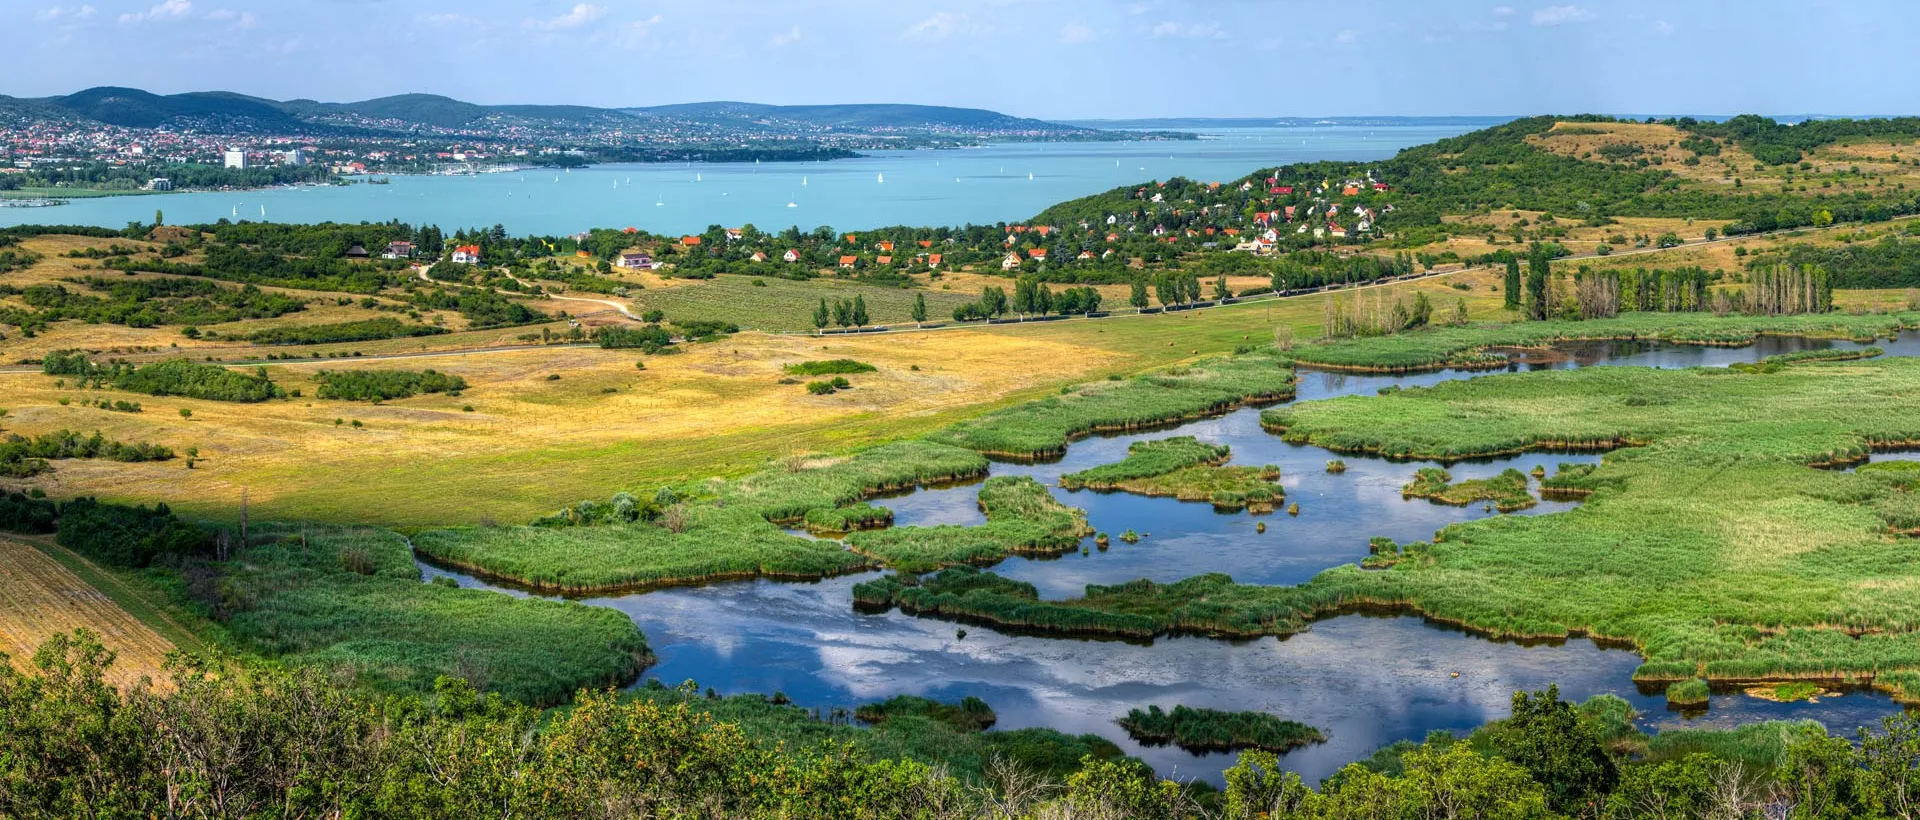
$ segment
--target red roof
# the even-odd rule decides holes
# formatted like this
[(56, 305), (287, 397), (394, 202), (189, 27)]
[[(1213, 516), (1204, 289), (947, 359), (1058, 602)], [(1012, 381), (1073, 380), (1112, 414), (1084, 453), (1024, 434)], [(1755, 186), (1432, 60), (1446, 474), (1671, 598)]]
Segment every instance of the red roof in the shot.
[(469, 255), (478, 256), (480, 253), (480, 247), (477, 245), (464, 245), (455, 247), (455, 253), (463, 253)]
[(1035, 259), (1044, 259), (1047, 255), (1047, 250), (1043, 248), (1035, 248), (1028, 251), (1030, 258)]
[(876, 260), (877, 264), (888, 265), (892, 263), (892, 257), (887, 255), (881, 255), (883, 256), (878, 256)]
[(703, 243), (702, 237), (689, 235), (691, 236), (684, 236), (681, 241), (684, 246), (697, 246)]
[(928, 257), (928, 261), (929, 265), (937, 265), (941, 263), (942, 258), (942, 254), (930, 254)]
[(857, 256), (840, 256), (838, 262), (842, 265), (851, 265), (857, 262)]

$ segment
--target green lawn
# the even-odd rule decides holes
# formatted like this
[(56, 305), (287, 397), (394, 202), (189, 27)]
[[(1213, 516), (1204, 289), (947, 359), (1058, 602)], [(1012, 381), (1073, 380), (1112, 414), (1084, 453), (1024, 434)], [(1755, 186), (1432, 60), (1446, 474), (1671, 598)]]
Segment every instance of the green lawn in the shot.
[(706, 320), (731, 322), (748, 329), (775, 331), (813, 330), (812, 316), (822, 298), (830, 303), (863, 297), (870, 315), (870, 324), (911, 324), (910, 311), (916, 295), (925, 295), (929, 322), (950, 321), (954, 307), (975, 301), (980, 294), (925, 288), (886, 287), (826, 278), (801, 281), (780, 278), (725, 274), (708, 281), (692, 282), (637, 291), (632, 298), (636, 312), (655, 309), (663, 311), (669, 320), (679, 322)]

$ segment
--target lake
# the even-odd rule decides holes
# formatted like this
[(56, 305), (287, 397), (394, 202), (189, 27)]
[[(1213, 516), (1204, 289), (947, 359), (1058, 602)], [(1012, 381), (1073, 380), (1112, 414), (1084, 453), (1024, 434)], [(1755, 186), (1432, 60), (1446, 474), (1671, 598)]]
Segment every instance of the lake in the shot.
[[(1648, 728), (1679, 725), (1724, 727), (1775, 718), (1812, 718), (1845, 732), (1900, 709), (1887, 695), (1864, 691), (1798, 704), (1773, 703), (1735, 693), (1715, 694), (1704, 716), (1669, 712), (1659, 691), (1641, 692), (1631, 680), (1638, 654), (1582, 640), (1531, 646), (1488, 640), (1412, 617), (1341, 616), (1321, 621), (1299, 635), (1238, 641), (1179, 636), (1135, 643), (1024, 634), (956, 623), (899, 613), (863, 614), (851, 608), (852, 585), (884, 574), (875, 572), (808, 583), (755, 580), (586, 599), (628, 613), (644, 632), (659, 661), (644, 673), (673, 686), (689, 679), (725, 694), (783, 692), (803, 707), (848, 707), (907, 693), (948, 700), (970, 695), (984, 698), (1000, 715), (999, 728), (1038, 726), (1103, 735), (1165, 775), (1218, 781), (1235, 756), (1138, 745), (1112, 722), (1132, 708), (1154, 704), (1261, 710), (1321, 727), (1330, 740), (1285, 754), (1282, 763), (1313, 782), (1395, 740), (1417, 740), (1433, 730), (1463, 731), (1508, 715), (1511, 693), (1557, 684), (1569, 700), (1607, 693), (1629, 699)], [(1280, 464), (1288, 501), (1302, 504), (1300, 516), (1217, 513), (1209, 504), (1051, 488), (1058, 501), (1086, 509), (1093, 527), (1115, 534), (1128, 528), (1151, 534), (1140, 542), (1049, 559), (1009, 558), (992, 571), (1035, 584), (1045, 599), (1077, 595), (1087, 583), (1113, 583), (1145, 577), (1165, 582), (1216, 571), (1249, 583), (1294, 585), (1327, 568), (1363, 559), (1370, 535), (1425, 541), (1440, 526), (1494, 515), (1481, 506), (1455, 507), (1400, 496), (1399, 490), (1425, 462), (1399, 462), (1286, 443), (1260, 429), (1257, 410), (1246, 409), (1157, 432), (1081, 439), (1059, 461), (1042, 464), (994, 463), (993, 475), (1031, 475), (1051, 486), (1061, 474), (1117, 460), (1130, 442), (1183, 434), (1231, 446), (1235, 464)], [(1574, 344), (1512, 364), (1511, 370), (1620, 365), (1663, 367), (1720, 366), (1798, 350), (1860, 347), (1852, 342), (1764, 337), (1746, 349), (1607, 341)], [(895, 510), (897, 524), (980, 523), (976, 484), (917, 490), (872, 502)], [(1387, 385), (1425, 385), (1486, 374), (1446, 371), (1393, 376), (1302, 371), (1297, 401), (1370, 394)], [(1532, 454), (1449, 465), (1457, 478), (1487, 476), (1505, 469), (1598, 461), (1597, 455)], [(1920, 332), (1878, 344), (1890, 355), (1920, 355)], [(423, 576), (451, 576), (464, 586), (490, 586), (476, 578), (423, 565)], [(1574, 504), (1545, 502), (1521, 515), (1570, 509)], [(1326, 474), (1323, 464), (1337, 456), (1349, 465), (1344, 474)]]
[(79, 224), (120, 228), (133, 221), (148, 222), (159, 208), (171, 224), (207, 224), (222, 218), (262, 220), (281, 222), (399, 221), (451, 229), (502, 224), (510, 234), (565, 235), (595, 227), (634, 227), (669, 235), (751, 223), (763, 229), (828, 225), (846, 231), (893, 225), (962, 225), (1024, 220), (1059, 202), (1124, 185), (1177, 176), (1222, 182), (1268, 167), (1304, 161), (1385, 159), (1404, 148), (1473, 130), (1468, 124), (1382, 127), (1330, 126), (1217, 130), (1203, 140), (1167, 142), (1012, 143), (965, 149), (873, 152), (860, 158), (817, 163), (618, 164), (563, 171), (535, 170), (467, 176), (392, 176), (389, 183), (94, 198), (46, 208), (0, 208), (0, 224)]

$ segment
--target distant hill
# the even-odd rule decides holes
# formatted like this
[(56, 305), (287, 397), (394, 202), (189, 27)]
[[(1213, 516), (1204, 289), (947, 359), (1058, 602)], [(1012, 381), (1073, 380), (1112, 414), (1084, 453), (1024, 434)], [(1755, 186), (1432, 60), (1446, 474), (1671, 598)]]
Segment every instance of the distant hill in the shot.
[(280, 108), (278, 102), (226, 92), (194, 92), (163, 96), (137, 89), (117, 87), (95, 87), (66, 96), (45, 98), (34, 102), (66, 111), (82, 118), (124, 127), (153, 128), (170, 125), (215, 125), (237, 131), (294, 131), (311, 130), (311, 126)]
[(1303, 127), (1322, 126), (1370, 127), (1446, 126), (1489, 127), (1516, 119), (1508, 116), (1429, 116), (1425, 117), (1379, 116), (1350, 116), (1346, 117), (1270, 117), (1206, 118), (1202, 117), (1068, 120), (1063, 124), (1099, 129), (1202, 129)]
[(706, 121), (780, 121), (817, 126), (854, 129), (903, 128), (951, 129), (974, 131), (1093, 131), (1097, 129), (1011, 116), (990, 110), (901, 104), (772, 105), (725, 101), (629, 108), (624, 111), (645, 116), (667, 116)]
[(1082, 139), (1099, 137), (1099, 129), (1007, 115), (982, 109), (896, 104), (805, 105), (783, 106), (726, 101), (625, 108), (555, 105), (482, 105), (431, 94), (404, 94), (354, 102), (323, 102), (307, 99), (281, 101), (219, 91), (159, 95), (130, 87), (98, 87), (63, 96), (34, 99), (0, 98), (0, 116), (54, 118), (74, 117), (126, 127), (145, 128), (172, 127), (219, 128), (238, 133), (311, 133), (329, 131), (388, 131), (421, 128), (464, 129), (491, 118), (508, 118), (563, 127), (617, 124), (639, 117), (667, 127), (729, 131), (909, 131), (1000, 136), (1042, 135)]

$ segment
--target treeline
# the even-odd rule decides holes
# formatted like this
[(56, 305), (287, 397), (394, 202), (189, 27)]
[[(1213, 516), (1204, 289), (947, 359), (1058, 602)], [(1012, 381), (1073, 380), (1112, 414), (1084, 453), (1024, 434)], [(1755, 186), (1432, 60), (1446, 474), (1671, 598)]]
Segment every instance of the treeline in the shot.
[(1762, 252), (1751, 257), (1746, 265), (1751, 271), (1778, 265), (1797, 268), (1812, 265), (1828, 271), (1834, 287), (1848, 289), (1920, 288), (1920, 241), (1888, 236), (1875, 243), (1826, 246), (1796, 243), (1780, 251)]
[(284, 391), (267, 377), (263, 367), (250, 374), (231, 370), (224, 367), (178, 359), (136, 366), (125, 362), (94, 363), (79, 350), (50, 351), (42, 357), (42, 372), (48, 375), (73, 377), (81, 386), (107, 387), (158, 396), (179, 396), (210, 400), (249, 403), (284, 397)]
[(237, 245), (214, 244), (206, 246), (204, 263), (174, 263), (162, 259), (118, 258), (104, 260), (103, 267), (129, 272), (143, 272), (202, 277), (255, 285), (366, 294), (374, 294), (397, 282), (398, 272), (405, 266), (403, 262), (383, 260), (352, 261), (342, 258), (321, 258), (288, 256), (276, 251), (251, 249)]
[(1684, 117), (1670, 122), (1696, 136), (1728, 138), (1743, 147), (1759, 161), (1771, 165), (1798, 163), (1805, 154), (1819, 147), (1852, 137), (1910, 140), (1920, 136), (1920, 118), (1906, 117), (1875, 119), (1852, 119), (1808, 120), (1792, 125), (1783, 124), (1771, 118), (1754, 115), (1739, 115), (1720, 122), (1704, 121)]
[(89, 437), (68, 429), (29, 438), (18, 434), (9, 434), (0, 444), (0, 477), (25, 478), (51, 471), (49, 460), (68, 459), (104, 459), (126, 463), (169, 460), (175, 456), (169, 448), (144, 442), (126, 443), (106, 439), (98, 430)]
[[(1092, 286), (1067, 288), (1056, 294), (1048, 285), (1036, 278), (1028, 277), (1016, 280), (1014, 294), (1011, 300), (1004, 289), (998, 286), (986, 286), (977, 302), (960, 305), (952, 311), (954, 321), (970, 321), (998, 319), (1011, 312), (1023, 318), (1028, 317), (1090, 315), (1098, 313), (1102, 298), (1101, 294)], [(1163, 285), (1163, 294), (1171, 294), (1176, 302), (1181, 284)], [(924, 316), (924, 309), (916, 303), (915, 321)], [(1144, 283), (1135, 283), (1136, 293), (1143, 293)]]
[(105, 298), (72, 291), (60, 284), (39, 284), (20, 289), (0, 285), (0, 294), (18, 295), (37, 312), (31, 316), (6, 319), (12, 324), (45, 323), (66, 319), (143, 328), (165, 325), (208, 325), (250, 319), (274, 318), (306, 309), (304, 299), (263, 291), (252, 285), (229, 289), (204, 280), (164, 278), (117, 280), (94, 277), (68, 281), (108, 293)]
[(650, 324), (640, 327), (623, 327), (607, 326), (599, 328), (594, 332), (593, 337), (600, 347), (607, 349), (639, 349), (648, 354), (657, 354), (669, 349), (673, 342), (672, 336), (663, 328), (656, 324)]
[(520, 325), (546, 320), (548, 315), (492, 291), (474, 288), (459, 288), (452, 290), (437, 288), (430, 291), (411, 294), (408, 301), (422, 310), (454, 310), (468, 320), (472, 329)]
[(18, 174), (0, 175), (0, 190), (28, 187), (66, 187), (90, 189), (131, 191), (141, 188), (154, 177), (168, 178), (176, 188), (262, 187), (285, 184), (326, 182), (334, 177), (325, 165), (317, 164), (301, 166), (273, 165), (237, 169), (202, 163), (152, 163), (140, 165), (124, 165), (101, 162), (89, 162), (58, 168), (39, 166)]
[(436, 335), (449, 332), (443, 328), (429, 325), (409, 324), (393, 318), (377, 318), (329, 324), (267, 328), (247, 335), (247, 340), (264, 345), (304, 345), (349, 342)]
[(460, 377), (428, 369), (423, 371), (381, 370), (320, 371), (315, 378), (318, 385), (316, 393), (319, 398), (355, 401), (379, 401), (410, 397), (422, 393), (451, 393), (456, 395), (467, 388), (467, 383)]

